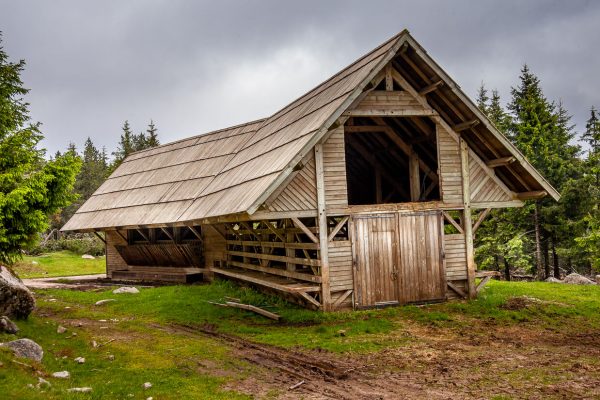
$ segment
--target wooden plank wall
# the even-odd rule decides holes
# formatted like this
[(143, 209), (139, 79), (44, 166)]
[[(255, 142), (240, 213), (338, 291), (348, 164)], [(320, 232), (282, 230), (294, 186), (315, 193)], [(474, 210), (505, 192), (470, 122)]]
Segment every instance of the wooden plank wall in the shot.
[(355, 110), (366, 110), (370, 111), (375, 110), (384, 110), (388, 111), (391, 110), (396, 111), (401, 110), (405, 111), (412, 110), (425, 110), (416, 99), (409, 93), (405, 91), (383, 91), (379, 90), (369, 92), (365, 98), (355, 107)]
[(127, 242), (118, 234), (114, 231), (105, 231), (106, 237), (106, 266), (107, 274), (108, 278), (112, 278), (112, 271), (126, 269), (128, 266), (124, 259), (120, 255), (115, 246), (127, 245)]
[(268, 208), (273, 211), (291, 211), (316, 210), (317, 206), (316, 185), (315, 166), (314, 153), (310, 157), (306, 162), (304, 166), (285, 187), (282, 191), (281, 190), (271, 202), (267, 201)]
[(462, 204), (463, 200), (462, 189), (462, 183), (461, 164), (459, 144), (443, 127), (438, 124), (437, 128), (439, 168), (440, 176), (441, 195), (444, 202), (450, 204)]
[[(204, 243), (204, 253), (205, 265), (207, 269), (215, 267), (215, 262), (221, 262), (227, 259), (226, 253), (227, 249), (225, 238), (211, 225), (203, 225), (202, 228)], [(212, 279), (212, 275), (210, 273), (205, 277), (209, 280)]]
[(500, 202), (512, 200), (512, 196), (507, 190), (496, 183), (484, 169), (481, 160), (476, 159), (476, 155), (472, 153), (469, 156), (469, 172), (470, 182), (471, 202)]
[[(444, 234), (444, 244), (446, 268), (446, 280), (461, 289), (465, 291), (467, 290), (467, 274), (466, 251), (466, 247), (464, 234), (456, 233), (458, 234)], [(458, 298), (457, 294), (452, 289), (447, 289), (447, 298)]]
[(325, 201), (326, 209), (328, 213), (336, 209), (346, 209), (348, 205), (345, 152), (344, 139), (344, 127), (343, 125), (333, 130), (323, 146), (324, 177), (325, 195)]
[[(329, 258), (331, 289), (331, 298), (334, 303), (349, 290), (353, 290), (352, 249), (352, 245), (350, 240), (344, 240), (342, 241), (335, 241), (329, 242)], [(352, 308), (352, 296), (348, 295), (337, 308)]]

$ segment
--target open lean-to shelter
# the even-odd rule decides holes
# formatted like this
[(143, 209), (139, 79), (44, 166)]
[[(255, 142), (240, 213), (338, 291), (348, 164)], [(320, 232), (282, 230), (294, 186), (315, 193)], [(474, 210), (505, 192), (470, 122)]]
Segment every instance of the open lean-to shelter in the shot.
[(270, 117), (130, 154), (62, 229), (68, 231), (104, 233), (108, 277), (114, 279), (154, 280), (180, 282), (217, 276), (242, 281), (313, 308), (332, 310), (476, 297), (473, 235), (490, 209), (522, 206), (524, 200), (550, 196), (558, 200), (559, 193), (539, 174), (407, 32), (403, 31)]

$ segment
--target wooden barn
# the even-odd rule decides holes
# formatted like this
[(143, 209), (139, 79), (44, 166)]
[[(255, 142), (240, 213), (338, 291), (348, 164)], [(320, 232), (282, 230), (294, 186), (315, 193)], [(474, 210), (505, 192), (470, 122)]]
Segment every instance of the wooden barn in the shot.
[(184, 282), (196, 279), (229, 278), (277, 293), (306, 306), (324, 310), (371, 307), (476, 296), (473, 236), (490, 209), (522, 206), (524, 200), (550, 196), (558, 200), (559, 195), (407, 32), (403, 31), (270, 117), (131, 154), (64, 226), (65, 231), (104, 232), (109, 278)]

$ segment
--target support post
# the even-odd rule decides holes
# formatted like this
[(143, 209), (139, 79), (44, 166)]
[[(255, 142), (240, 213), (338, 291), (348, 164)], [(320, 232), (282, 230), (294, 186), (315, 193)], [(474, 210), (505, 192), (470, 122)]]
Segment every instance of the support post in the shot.
[(332, 307), (330, 285), (328, 250), (328, 228), (325, 201), (324, 172), (323, 157), (323, 145), (320, 143), (314, 147), (315, 157), (316, 180), (317, 194), (318, 227), (319, 239), (319, 245), (321, 264), (321, 283), (322, 289), (321, 302), (323, 311), (330, 311)]
[(420, 197), (421, 188), (420, 187), (420, 180), (419, 159), (418, 155), (413, 148), (410, 148), (409, 163), (410, 178), (409, 176), (410, 184), (410, 191), (411, 201), (414, 202), (419, 201)]
[(467, 143), (462, 139), (460, 139), (461, 170), (462, 174), (463, 204), (463, 220), (462, 218), (465, 240), (467, 269), (468, 291), (469, 298), (474, 299), (477, 294), (475, 284), (475, 265), (474, 256), (473, 233), (473, 228), (471, 212), (470, 192), (469, 161), (469, 148)]

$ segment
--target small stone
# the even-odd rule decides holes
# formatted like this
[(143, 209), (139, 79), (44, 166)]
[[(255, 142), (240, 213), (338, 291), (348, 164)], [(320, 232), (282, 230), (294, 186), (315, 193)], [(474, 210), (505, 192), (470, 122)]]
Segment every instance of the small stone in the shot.
[(37, 361), (41, 361), (43, 357), (43, 351), (42, 347), (35, 342), (29, 339), (25, 338), (24, 339), (20, 339), (9, 342), (8, 343), (0, 344), (0, 346), (10, 348), (17, 357), (28, 358)]
[(146, 400), (153, 400), (153, 397), (147, 397)]
[(65, 379), (71, 378), (70, 377), (70, 373), (67, 371), (58, 371), (60, 372), (56, 372), (52, 373), (52, 376), (56, 378)]
[(135, 294), (139, 293), (139, 290), (137, 288), (133, 287), (130, 287), (124, 286), (113, 290), (113, 294), (122, 294), (124, 293)]
[(64, 309), (68, 309), (67, 310), (72, 308), (70, 306), (66, 306), (65, 308), (64, 306)]
[(115, 299), (103, 299), (105, 300), (100, 300), (95, 303), (96, 306), (98, 306), (111, 302), (115, 301)]
[(87, 254), (85, 254), (80, 257), (83, 259), (95, 259), (95, 257), (91, 255)]
[(65, 333), (67, 329), (63, 326), (59, 325), (57, 328), (57, 333), (60, 334), (61, 334)]
[(101, 319), (97, 321), (101, 322), (107, 322), (107, 320), (105, 319)]
[(51, 385), (52, 384), (48, 381), (40, 377), (38, 377), (38, 382), (37, 387), (40, 388), (42, 386), (46, 386), (50, 387)]
[(35, 388), (33, 384), (27, 384), (27, 387), (33, 389)]
[(554, 277), (548, 277), (545, 281), (545, 282), (556, 283), (563, 283), (562, 281)]
[(66, 390), (69, 392), (88, 393), (92, 392), (92, 388), (90, 387), (75, 387), (77, 388), (72, 388)]
[(113, 361), (114, 361), (115, 357), (115, 356), (111, 354), (107, 356), (108, 360)]
[(596, 275), (595, 278), (597, 284), (600, 285), (600, 275)]
[(55, 302), (58, 300), (54, 298), (52, 298), (47, 300), (50, 302)]
[(19, 329), (15, 323), (10, 320), (7, 316), (3, 316), (1, 317), (0, 318), (0, 333), (3, 332), (10, 334), (14, 334), (18, 333)]
[(342, 330), (344, 329), (340, 330), (337, 332), (338, 336), (342, 336), (342, 337), (346, 336), (346, 330)]
[(32, 265), (38, 265), (38, 262), (36, 261), (32, 261)]
[(153, 385), (149, 382), (146, 382), (143, 384), (143, 388), (146, 390), (151, 388), (152, 386)]
[(92, 341), (91, 343), (93, 348), (97, 348), (98, 347), (98, 343), (96, 341)]
[(83, 357), (78, 357), (73, 360), (79, 364), (84, 364), (85, 362), (85, 358)]

